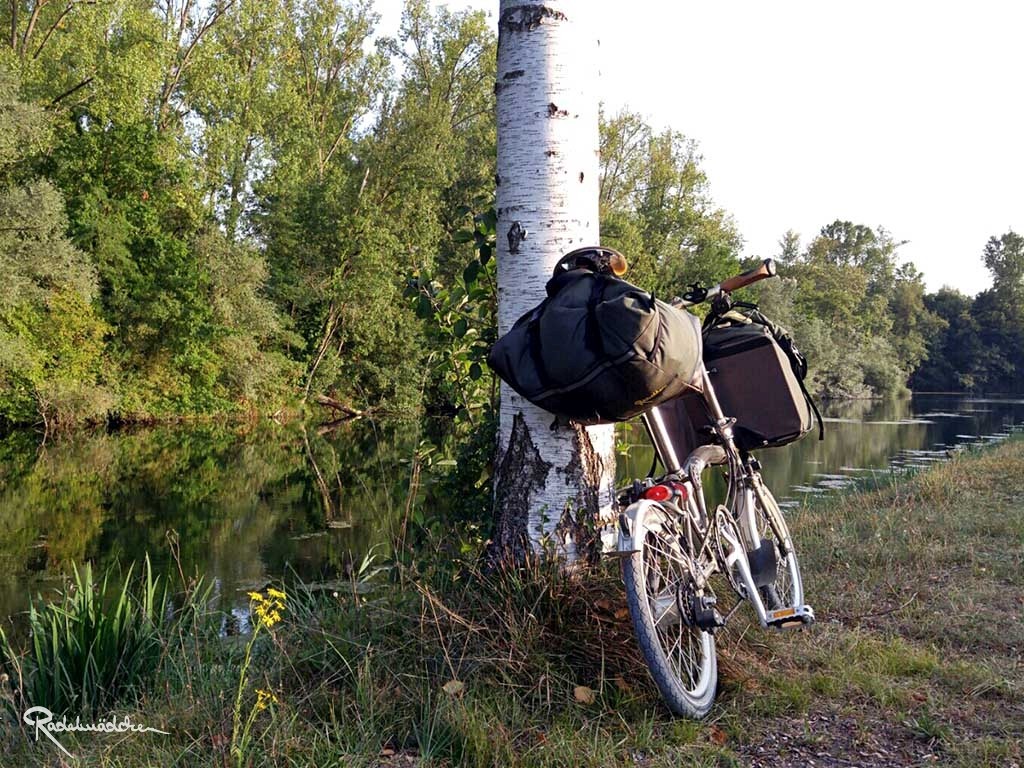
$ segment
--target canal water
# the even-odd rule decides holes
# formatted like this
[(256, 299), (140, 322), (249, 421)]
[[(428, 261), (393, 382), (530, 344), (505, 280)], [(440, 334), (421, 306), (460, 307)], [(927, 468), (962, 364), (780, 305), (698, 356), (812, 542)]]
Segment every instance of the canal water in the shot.
[[(0, 622), (26, 608), (30, 594), (52, 595), (76, 562), (131, 564), (149, 554), (157, 570), (205, 574), (228, 605), (245, 605), (245, 590), (264, 586), (270, 579), (294, 574), (310, 583), (346, 579), (370, 550), (386, 555), (387, 543), (415, 504), (407, 504), (415, 454), (423, 436), (414, 424), (383, 425), (360, 421), (327, 433), (304, 427), (195, 425), (81, 435), (40, 445), (37, 434), (16, 433), (0, 438)], [(826, 440), (818, 442), (816, 431), (797, 444), (760, 453), (766, 479), (783, 505), (792, 507), (813, 496), (835, 492), (862, 478), (920, 467), (945, 459), (956, 446), (997, 441), (1024, 424), (1024, 400), (942, 395), (921, 395), (889, 402), (862, 401), (830, 404), (826, 409)], [(648, 471), (653, 453), (640, 430), (622, 430), (618, 475), (623, 481)]]

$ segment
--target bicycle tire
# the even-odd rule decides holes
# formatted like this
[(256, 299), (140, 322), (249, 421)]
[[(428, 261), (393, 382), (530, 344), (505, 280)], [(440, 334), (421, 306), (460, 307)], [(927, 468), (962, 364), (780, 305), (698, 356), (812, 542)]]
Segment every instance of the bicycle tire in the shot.
[(772, 610), (803, 605), (802, 577), (800, 571), (799, 562), (786, 521), (771, 491), (762, 483), (761, 488), (765, 501), (774, 507), (776, 522), (783, 540), (781, 542), (773, 529), (768, 513), (764, 509), (760, 499), (755, 498), (755, 514), (761, 538), (767, 538), (775, 546), (777, 562), (776, 577), (773, 583), (759, 587), (759, 593), (767, 609)]
[[(689, 557), (678, 548), (679, 537), (669, 534), (671, 516), (658, 504), (649, 504), (642, 507), (634, 519), (633, 542), (641, 542), (638, 550), (623, 560), (623, 578), (627, 600), (639, 646), (652, 677), (670, 710), (675, 714), (695, 719), (702, 719), (712, 707), (717, 687), (717, 659), (714, 636), (710, 632), (702, 631), (679, 620), (674, 623), (679, 633), (678, 654), (674, 653), (675, 643), (666, 652), (667, 632), (658, 627), (667, 611), (663, 609), (657, 622), (654, 614), (659, 596), (664, 604), (666, 588), (675, 592), (677, 583), (664, 584), (666, 574), (660, 566), (657, 574), (653, 570), (657, 555), (666, 556), (665, 552), (679, 552), (678, 570), (672, 570), (671, 578), (683, 580), (682, 557)], [(683, 670), (684, 660), (687, 667), (697, 667), (695, 671)], [(687, 645), (687, 653), (683, 648), (684, 639)]]

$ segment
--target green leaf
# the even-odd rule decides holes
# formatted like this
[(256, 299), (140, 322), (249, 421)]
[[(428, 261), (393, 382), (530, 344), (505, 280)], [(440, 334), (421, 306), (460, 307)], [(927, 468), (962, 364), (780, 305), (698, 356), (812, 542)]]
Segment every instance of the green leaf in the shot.
[(460, 317), (455, 323), (453, 329), (456, 338), (460, 338), (464, 337), (468, 329), (468, 323), (466, 319)]
[(479, 251), (479, 260), (482, 265), (486, 265), (491, 258), (492, 254), (492, 249), (490, 245), (485, 244), (480, 246)]
[(429, 299), (425, 296), (421, 295), (417, 303), (416, 314), (420, 319), (426, 319), (432, 316), (433, 312), (433, 308)]
[(465, 269), (463, 273), (463, 278), (467, 286), (475, 282), (478, 276), (481, 266), (479, 261), (472, 261)]
[(457, 230), (453, 236), (454, 243), (466, 243), (474, 240), (475, 236), (474, 232), (470, 230)]
[(484, 226), (484, 231), (492, 233), (496, 230), (497, 220), (497, 216), (496, 211), (492, 208), (479, 217), (480, 223)]
[(480, 379), (482, 375), (482, 368), (479, 363), (474, 362), (471, 366), (469, 372), (470, 378), (475, 381)]

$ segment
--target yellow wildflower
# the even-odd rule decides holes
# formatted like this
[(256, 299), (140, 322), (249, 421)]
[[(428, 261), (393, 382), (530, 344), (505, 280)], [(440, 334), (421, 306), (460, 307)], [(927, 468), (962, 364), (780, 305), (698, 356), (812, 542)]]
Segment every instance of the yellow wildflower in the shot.
[(280, 704), (279, 700), (273, 692), (268, 690), (256, 689), (257, 699), (255, 706), (257, 712), (265, 710), (270, 704)]
[(268, 628), (272, 627), (282, 620), (282, 616), (286, 608), (284, 593), (271, 588), (267, 590), (268, 597), (260, 593), (250, 593), (252, 600), (251, 608), (261, 625)]

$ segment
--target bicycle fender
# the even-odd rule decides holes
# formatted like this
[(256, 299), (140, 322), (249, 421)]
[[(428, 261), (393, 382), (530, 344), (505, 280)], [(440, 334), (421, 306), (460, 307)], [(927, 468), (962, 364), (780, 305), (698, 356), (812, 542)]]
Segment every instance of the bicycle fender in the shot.
[(620, 556), (629, 555), (639, 551), (639, 545), (633, 541), (633, 533), (637, 528), (637, 524), (652, 507), (661, 510), (661, 504), (650, 500), (642, 499), (628, 506), (620, 515), (619, 522), (619, 536), (616, 554)]

